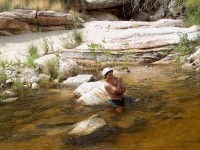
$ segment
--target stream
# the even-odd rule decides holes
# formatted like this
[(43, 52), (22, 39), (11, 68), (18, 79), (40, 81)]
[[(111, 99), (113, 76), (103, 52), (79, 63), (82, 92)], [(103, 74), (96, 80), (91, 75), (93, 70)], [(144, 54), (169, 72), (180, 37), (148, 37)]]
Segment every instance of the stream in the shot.
[[(147, 150), (151, 149), (155, 150), (166, 149), (186, 150), (191, 149), (193, 150), (200, 149), (200, 89), (200, 74), (195, 72), (187, 71), (176, 72), (174, 67), (170, 66), (154, 65), (145, 66), (141, 65), (137, 65), (130, 68), (130, 73), (124, 71), (120, 73), (124, 80), (127, 86), (127, 92), (124, 94), (139, 100), (134, 102), (133, 105), (127, 105), (124, 115), (117, 116), (110, 111), (109, 106), (83, 106), (77, 103), (73, 93), (76, 87), (70, 86), (59, 86), (55, 89), (41, 90), (34, 93), (28, 97), (10, 104), (1, 104), (0, 109), (0, 150)], [(86, 139), (70, 138), (67, 134), (71, 125), (75, 124), (88, 118), (95, 114), (101, 114), (101, 116), (111, 128), (111, 130), (99, 132), (95, 135), (90, 137), (86, 137)]]

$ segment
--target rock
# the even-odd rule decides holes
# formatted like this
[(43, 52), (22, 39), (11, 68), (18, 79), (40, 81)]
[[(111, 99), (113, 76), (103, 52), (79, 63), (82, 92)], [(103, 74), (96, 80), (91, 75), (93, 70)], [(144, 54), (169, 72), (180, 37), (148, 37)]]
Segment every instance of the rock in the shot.
[(63, 30), (67, 27), (74, 27), (75, 25), (74, 18), (71, 14), (65, 13), (61, 13), (50, 11), (41, 11), (31, 10), (19, 9), (15, 9), (17, 10), (12, 10), (0, 13), (0, 35), (12, 35), (25, 33), (30, 32), (34, 32), (38, 31), (38, 25), (39, 25), (45, 29), (46, 31), (50, 31), (54, 30), (63, 29)]
[(149, 19), (149, 15), (147, 13), (140, 11), (142, 12), (140, 12), (135, 16), (136, 15), (132, 16), (132, 18), (135, 22), (136, 21), (148, 21)]
[(195, 52), (186, 58), (186, 61), (183, 65), (184, 68), (186, 68), (186, 66), (192, 67), (190, 68), (196, 71), (198, 71), (200, 67), (200, 46), (197, 47), (196, 47), (194, 51), (195, 51)]
[(103, 82), (99, 81), (95, 82), (84, 83), (79, 86), (78, 86), (74, 92), (74, 94), (78, 97), (79, 97), (85, 94), (91, 90), (97, 87), (102, 87), (103, 86)]
[(76, 126), (70, 131), (69, 132), (68, 134), (70, 135), (79, 136), (89, 135), (90, 134), (99, 128), (100, 128), (106, 125), (106, 123), (103, 119), (99, 118), (89, 118), (89, 119), (82, 121), (74, 125)]
[(118, 0), (85, 0), (86, 4), (88, 10), (92, 9), (103, 8), (107, 8), (117, 6), (128, 3), (131, 1), (129, 0), (122, 0), (124, 1)]
[(103, 105), (108, 104), (107, 101), (109, 98), (105, 90), (103, 82), (99, 81), (96, 81), (98, 82), (85, 83), (81, 85), (76, 89), (74, 93), (76, 94), (74, 95), (81, 95), (81, 97), (76, 101), (84, 105)]
[(154, 22), (153, 26), (162, 27), (183, 27), (183, 21), (181, 20), (167, 19), (161, 19), (159, 20), (155, 22)]
[(48, 74), (49, 72), (48, 73), (47, 63), (54, 61), (57, 59), (58, 59), (56, 55), (54, 54), (48, 54), (50, 55), (46, 55), (39, 58), (35, 60), (34, 61), (34, 66), (35, 64), (36, 68), (39, 68), (43, 73)]
[(1, 100), (1, 103), (11, 103), (16, 101), (20, 98), (18, 97), (12, 97), (14, 98), (10, 98), (3, 100)]
[(168, 6), (169, 13), (174, 17), (176, 17), (182, 13), (183, 9), (184, 5), (183, 7), (183, 3), (179, 2), (181, 1), (171, 0)]
[(37, 83), (38, 82), (38, 78), (36, 76), (32, 76), (34, 77), (31, 77), (30, 83), (35, 83), (33, 82)]
[(110, 21), (119, 21), (119, 19), (115, 16), (109, 13), (100, 11), (91, 11), (87, 13), (92, 16), (94, 18), (99, 21), (107, 21), (105, 20)]
[(76, 85), (82, 85), (80, 84), (85, 83), (91, 81), (93, 79), (93, 75), (85, 74), (82, 74), (78, 75), (74, 77), (69, 77), (67, 80), (63, 81), (63, 84), (74, 85), (78, 86)]
[(44, 80), (45, 81), (50, 81), (50, 77), (51, 78), (49, 75), (42, 73), (43, 74), (39, 74), (38, 79), (38, 81)]
[(14, 81), (12, 79), (8, 79), (7, 81), (6, 79), (6, 85), (12, 85)]
[(73, 22), (73, 18), (71, 14), (61, 13), (50, 11), (38, 11), (37, 14), (37, 21), (39, 25), (55, 26), (70, 24), (71, 24), (75, 23)]
[(30, 32), (30, 27), (28, 23), (27, 22), (23, 22), (16, 19), (12, 17), (6, 15), (6, 13), (0, 13), (0, 35), (11, 35), (20, 34), (28, 32)]
[(38, 72), (37, 72), (33, 69), (26, 69), (25, 71), (24, 69), (23, 75), (24, 77), (29, 78), (33, 77), (34, 76), (38, 76)]
[(39, 85), (38, 84), (34, 82), (33, 84), (32, 82), (31, 88), (35, 90), (39, 89)]
[(6, 91), (2, 94), (8, 97), (12, 97), (16, 96), (16, 93), (15, 93), (11, 91)]
[(74, 61), (70, 59), (66, 59), (62, 58), (61, 59), (59, 68), (60, 76), (61, 81), (62, 79), (66, 79), (71, 76), (77, 75), (79, 73), (80, 69), (77, 63)]

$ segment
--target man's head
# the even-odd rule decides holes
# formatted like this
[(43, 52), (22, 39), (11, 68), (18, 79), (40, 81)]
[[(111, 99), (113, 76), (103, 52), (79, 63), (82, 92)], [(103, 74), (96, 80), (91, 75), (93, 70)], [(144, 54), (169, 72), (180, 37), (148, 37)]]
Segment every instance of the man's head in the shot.
[(113, 73), (113, 68), (107, 67), (108, 68), (104, 68), (102, 72), (102, 76), (105, 78), (109, 73)]

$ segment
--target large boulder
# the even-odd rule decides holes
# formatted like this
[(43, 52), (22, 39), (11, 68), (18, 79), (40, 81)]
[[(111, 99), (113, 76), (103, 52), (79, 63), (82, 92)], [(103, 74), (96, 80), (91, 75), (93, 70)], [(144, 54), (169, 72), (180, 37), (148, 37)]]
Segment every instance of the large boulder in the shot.
[(36, 32), (39, 30), (46, 31), (50, 31), (54, 30), (70, 28), (74, 26), (75, 25), (75, 21), (74, 17), (70, 14), (66, 13), (61, 13), (50, 11), (39, 11), (33, 10), (15, 9), (17, 10), (13, 10), (0, 13), (0, 35), (13, 35), (20, 34), (28, 32)]
[(77, 95), (81, 97), (76, 101), (84, 105), (103, 105), (108, 104), (107, 101), (109, 98), (109, 97), (106, 92), (104, 86), (103, 82), (102, 81), (98, 81), (96, 82), (92, 82), (84, 83), (81, 85), (74, 91), (75, 95)]
[(60, 78), (61, 80), (66, 79), (69, 77), (76, 75), (80, 72), (80, 68), (78, 64), (74, 61), (71, 59), (61, 59), (60, 62), (59, 70), (60, 74)]
[(13, 18), (9, 16), (4, 15), (6, 14), (1, 14), (0, 12), (0, 35), (11, 35), (20, 34), (28, 32), (31, 32), (31, 29), (28, 23), (27, 22), (23, 22), (14, 18)]
[(59, 69), (58, 69), (60, 80), (65, 79), (71, 76), (73, 76), (77, 74), (78, 74), (78, 73), (80, 69), (77, 63), (74, 61), (70, 59), (64, 59), (60, 58), (60, 59), (54, 54), (48, 54), (50, 55), (46, 55), (39, 58), (34, 61), (34, 65), (44, 73), (46, 74), (50, 74), (49, 73), (48, 63), (53, 63), (57, 61), (59, 61), (59, 64), (56, 65), (59, 65)]

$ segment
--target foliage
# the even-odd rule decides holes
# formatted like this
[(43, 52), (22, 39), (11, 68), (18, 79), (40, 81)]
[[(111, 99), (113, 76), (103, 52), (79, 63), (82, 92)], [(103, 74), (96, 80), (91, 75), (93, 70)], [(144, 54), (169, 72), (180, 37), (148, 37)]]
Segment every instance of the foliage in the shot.
[(61, 42), (61, 46), (62, 44), (63, 48), (68, 49), (74, 48), (81, 44), (82, 40), (83, 40), (82, 35), (83, 37), (82, 33), (76, 30), (74, 30), (71, 35), (67, 36), (63, 36), (59, 38)]
[(176, 69), (177, 71), (180, 70), (181, 66), (181, 56), (184, 56), (192, 53), (194, 48), (191, 44), (193, 43), (189, 40), (188, 35), (187, 33), (179, 33), (178, 35), (180, 39), (180, 41), (177, 48), (176, 64)]
[(12, 87), (11, 87), (14, 92), (16, 92), (19, 97), (24, 97), (26, 94), (27, 90), (24, 85), (24, 82), (19, 79), (15, 79), (17, 80), (14, 80)]
[(83, 36), (82, 33), (76, 30), (74, 30), (72, 34), (72, 38), (73, 38), (77, 45), (80, 45), (83, 40), (82, 37)]
[(0, 84), (4, 83), (7, 79), (7, 75), (5, 70), (1, 70), (0, 73)]
[(30, 66), (34, 67), (34, 60), (38, 58), (39, 58), (38, 50), (37, 46), (36, 46), (32, 44), (28, 47), (28, 51), (27, 62), (28, 66)]
[(4, 70), (11, 65), (12, 65), (12, 59), (9, 63), (7, 59), (5, 60), (1, 58), (0, 59), (0, 68), (2, 68)]
[(184, 0), (184, 4), (186, 8), (186, 20), (187, 18), (186, 22), (187, 21), (186, 23), (189, 25), (197, 24), (198, 26), (200, 23), (200, 16), (199, 18), (200, 14), (200, 1), (198, 0)]
[(59, 58), (57, 58), (55, 59), (49, 60), (46, 65), (48, 72), (49, 75), (50, 73), (51, 78), (55, 79), (58, 78), (59, 79), (60, 78), (59, 65), (60, 65), (59, 62)]
[(123, 60), (124, 62), (122, 68), (123, 69), (128, 69), (128, 62), (132, 61), (131, 60), (131, 55), (130, 54), (126, 54), (123, 56)]
[(43, 50), (45, 55), (47, 55), (51, 49), (52, 52), (54, 49), (53, 44), (54, 46), (54, 41), (45, 37), (43, 38), (41, 43), (42, 43), (41, 47)]
[(191, 42), (188, 37), (188, 34), (186, 33), (180, 33), (179, 35), (178, 33), (180, 40), (180, 41), (178, 45), (178, 52), (180, 56), (188, 55), (189, 54), (193, 52), (192, 45), (191, 47)]
[(0, 12), (2, 12), (8, 10), (9, 10), (11, 3), (7, 0), (0, 0)]
[[(107, 58), (111, 57), (111, 55), (110, 51), (104, 48), (102, 44), (96, 43), (90, 43), (92, 44), (88, 44), (88, 50), (89, 50), (93, 60), (95, 61), (96, 67), (96, 71), (97, 73), (99, 69), (99, 65), (101, 65), (101, 59), (100, 61), (97, 57), (97, 53), (98, 51), (102, 51), (105, 57), (105, 59), (109, 59)], [(104, 40), (101, 42), (105, 43), (106, 41)]]

